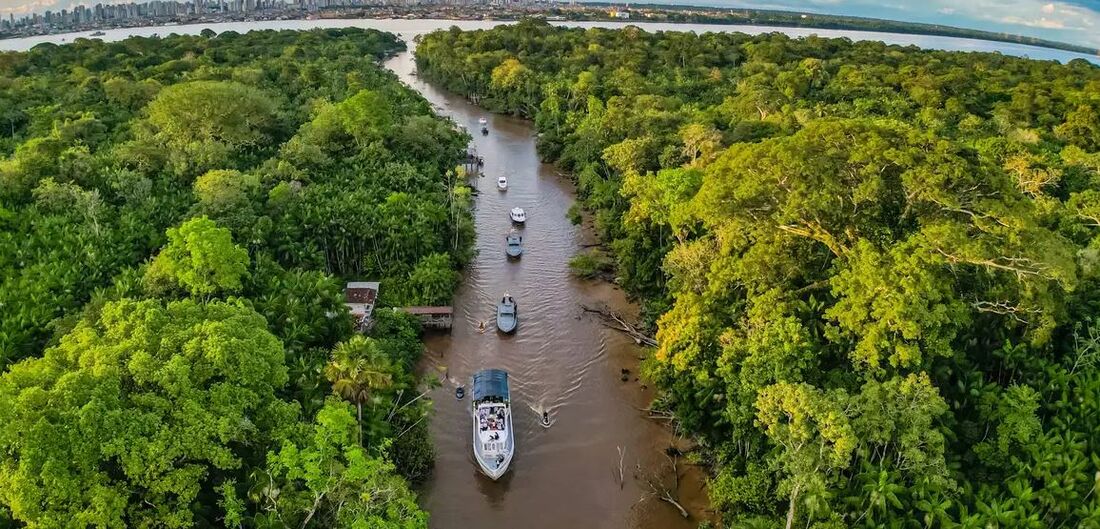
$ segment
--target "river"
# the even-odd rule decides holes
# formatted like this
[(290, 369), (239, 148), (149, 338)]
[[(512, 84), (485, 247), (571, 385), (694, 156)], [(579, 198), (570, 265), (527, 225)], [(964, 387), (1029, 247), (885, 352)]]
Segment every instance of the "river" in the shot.
[[(448, 380), (431, 394), (435, 404), (430, 431), (437, 454), (435, 470), (421, 491), (422, 504), (431, 514), (431, 527), (440, 529), (493, 528), (547, 529), (590, 528), (684, 529), (696, 527), (707, 505), (700, 470), (680, 462), (676, 474), (664, 450), (677, 441), (667, 428), (642, 414), (653, 393), (636, 379), (639, 349), (629, 337), (606, 328), (580, 308), (581, 304), (606, 306), (631, 315), (636, 309), (614, 285), (571, 278), (567, 260), (594, 238), (590, 229), (572, 225), (565, 216), (574, 199), (573, 186), (550, 165), (540, 163), (536, 154), (533, 127), (529, 122), (488, 113), (417, 78), (411, 51), (388, 60), (385, 65), (448, 116), (475, 133), (473, 146), (486, 162), (476, 201), (477, 253), (454, 300), (455, 324), (451, 334), (428, 337), (424, 370), (444, 374)], [(454, 399), (455, 385), (467, 383), (474, 372), (487, 367), (503, 368), (510, 372), (517, 452), (511, 471), (496, 483), (479, 474), (471, 455), (469, 401)], [(648, 30), (741, 31), (752, 33), (779, 31), (796, 36), (815, 34), (969, 51), (994, 51), (1043, 59), (1097, 58), (1063, 51), (1004, 43), (929, 36), (762, 27), (646, 24)], [(411, 42), (413, 36), (454, 24), (465, 29), (489, 28), (500, 22), (428, 20), (297, 20), (108, 30), (102, 38), (115, 41), (129, 36), (214, 31), (358, 26), (396, 32)], [(518, 300), (520, 325), (514, 337), (478, 331), (479, 321), (491, 328), (496, 301), (507, 292)], [(526, 252), (519, 262), (508, 262), (503, 253), (504, 237), (511, 226), (507, 211), (515, 205), (526, 209), (529, 219), (522, 231)], [(25, 50), (41, 42), (70, 42), (81, 34), (0, 40), (0, 49)], [(670, 503), (657, 500), (653, 489), (678, 489), (677, 498), (694, 516), (686, 521)], [(489, 119), (489, 135), (477, 134), (480, 117)], [(495, 190), (497, 176), (508, 176), (508, 191)], [(544, 429), (539, 423), (543, 409), (549, 412), (553, 426)], [(583, 26), (622, 27), (615, 23), (576, 24)], [(623, 382), (623, 368), (631, 372)]]
[[(602, 282), (577, 280), (569, 275), (568, 259), (594, 238), (589, 230), (572, 225), (565, 215), (574, 200), (573, 186), (550, 165), (540, 163), (536, 153), (533, 126), (527, 121), (488, 113), (415, 77), (413, 56), (406, 51), (385, 64), (450, 118), (474, 132), (473, 145), (486, 162), (476, 201), (477, 253), (454, 300), (455, 322), (451, 334), (427, 338), (426, 369), (446, 374), (450, 379), (432, 394), (436, 406), (430, 429), (438, 458), (431, 478), (422, 491), (422, 505), (431, 513), (432, 528), (638, 528), (671, 529), (697, 527), (698, 517), (686, 522), (672, 505), (653, 498), (646, 476), (670, 488), (676, 482), (664, 450), (674, 439), (669, 430), (642, 415), (652, 396), (635, 378), (640, 351), (631, 338), (605, 327), (581, 309), (580, 304), (601, 305), (631, 314), (636, 310), (615, 287)], [(510, 470), (498, 483), (481, 476), (471, 455), (469, 401), (454, 398), (455, 384), (467, 383), (475, 371), (492, 366), (510, 372), (517, 454)], [(504, 237), (511, 227), (508, 211), (516, 205), (525, 208), (529, 218), (521, 232), (526, 252), (519, 261), (508, 262), (504, 254)], [(501, 336), (492, 329), (496, 303), (506, 291), (518, 301), (520, 326), (514, 336)], [(706, 505), (697, 469), (681, 479), (680, 499), (696, 512)], [(494, 184), (501, 174), (508, 178), (508, 191), (500, 193)], [(480, 135), (478, 118), (488, 118), (490, 134)], [(541, 411), (548, 410), (553, 426), (541, 427)], [(620, 380), (623, 368), (631, 370), (627, 382)], [(479, 333), (478, 323), (485, 321), (489, 330)], [(624, 452), (620, 487), (620, 449)]]
[[(779, 32), (795, 37), (814, 35), (855, 40), (873, 40), (893, 44), (951, 51), (997, 52), (1008, 55), (1066, 62), (1079, 57), (1100, 65), (1100, 57), (1092, 55), (1021, 44), (954, 37), (864, 31), (741, 25), (692, 24), (606, 21), (590, 22), (562, 21), (553, 24), (575, 27), (621, 28), (632, 23), (649, 31), (740, 32), (751, 34)], [(318, 28), (353, 27), (369, 28), (407, 35), (413, 35), (447, 28), (453, 25), (465, 30), (484, 29), (511, 22), (491, 21), (424, 19), (318, 19), (314, 20), (274, 20), (108, 29), (100, 38), (106, 41), (120, 40), (132, 36), (145, 36), (177, 34), (197, 34), (203, 30), (244, 32), (259, 29), (287, 29), (300, 30)], [(70, 42), (77, 38), (91, 38), (92, 31), (0, 40), (0, 50), (23, 51), (43, 42), (61, 43)]]

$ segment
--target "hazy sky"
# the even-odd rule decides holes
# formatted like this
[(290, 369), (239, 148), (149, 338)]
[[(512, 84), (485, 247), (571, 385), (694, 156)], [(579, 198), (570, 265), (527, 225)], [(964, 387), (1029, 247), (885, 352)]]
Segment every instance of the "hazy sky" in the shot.
[(1100, 47), (1100, 0), (1070, 0), (1064, 1), (1022, 0), (768, 0), (761, 2), (742, 0), (666, 0), (660, 3), (671, 3), (736, 7), (757, 7), (767, 9), (782, 9), (859, 16), (916, 22), (943, 24), (961, 27), (1033, 36), (1071, 43)]
[[(1071, 0), (1050, 2), (1043, 0), (769, 0), (758, 2), (743, 0), (645, 0), (654, 3), (672, 3), (729, 7), (755, 7), (862, 16), (918, 22), (935, 23), (993, 31), (1027, 35), (1073, 43), (1100, 47), (1100, 0)], [(57, 10), (85, 3), (93, 4), (101, 0), (0, 0), (0, 13)], [(106, 3), (126, 3), (125, 1), (102, 0)]]

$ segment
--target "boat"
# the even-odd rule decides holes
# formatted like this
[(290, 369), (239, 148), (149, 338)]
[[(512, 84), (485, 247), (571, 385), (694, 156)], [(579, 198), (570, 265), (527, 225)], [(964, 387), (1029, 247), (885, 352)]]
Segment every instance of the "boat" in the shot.
[(480, 117), (478, 121), (479, 125), (480, 125), (484, 127), (487, 125), (488, 121), (486, 118), (482, 117), (481, 119)]
[(543, 411), (542, 415), (541, 424), (544, 428), (548, 428), (551, 426), (551, 422), (547, 411)]
[(500, 176), (497, 180), (497, 186), (500, 191), (504, 191), (507, 190), (507, 181), (506, 177), (502, 176)]
[(507, 372), (499, 369), (486, 369), (474, 374), (472, 394), (473, 453), (482, 472), (495, 481), (506, 473), (513, 458), (515, 445), (512, 422)]
[(460, 400), (464, 398), (465, 394), (465, 388), (461, 386), (460, 386), (456, 388), (455, 393), (456, 399)]
[(526, 220), (526, 215), (524, 210), (519, 207), (514, 207), (510, 212), (510, 217), (513, 222), (523, 224)]
[(506, 253), (509, 258), (518, 258), (523, 254), (522, 238), (518, 233), (512, 232), (506, 236)]
[(518, 323), (518, 307), (514, 300), (509, 294), (506, 293), (498, 305), (497, 314), (497, 327), (499, 331), (507, 334), (515, 331)]
[(104, 36), (107, 34), (102, 31), (98, 31), (91, 33), (90, 37), (97, 37)]
[(487, 135), (489, 131), (487, 127), (483, 126), (481, 129), (481, 133), (484, 135)]

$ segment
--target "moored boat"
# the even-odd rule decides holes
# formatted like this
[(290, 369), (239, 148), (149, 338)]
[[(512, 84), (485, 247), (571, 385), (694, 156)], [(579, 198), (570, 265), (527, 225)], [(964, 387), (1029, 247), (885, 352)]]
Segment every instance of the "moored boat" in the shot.
[(481, 471), (494, 480), (500, 478), (508, 469), (513, 457), (515, 445), (512, 422), (507, 372), (499, 369), (485, 369), (475, 374), (473, 378), (472, 408), (473, 416), (473, 453)]
[(523, 254), (522, 238), (519, 234), (513, 231), (506, 236), (506, 253), (508, 257), (514, 258), (518, 258)]
[(506, 176), (500, 176), (497, 180), (497, 186), (500, 191), (504, 191), (507, 190), (508, 185)]
[(511, 209), (510, 213), (510, 217), (513, 222), (523, 224), (526, 220), (526, 214), (523, 208), (517, 207)]
[(498, 305), (497, 312), (497, 327), (499, 331), (507, 334), (515, 331), (518, 324), (518, 307), (515, 301), (509, 294), (505, 294)]

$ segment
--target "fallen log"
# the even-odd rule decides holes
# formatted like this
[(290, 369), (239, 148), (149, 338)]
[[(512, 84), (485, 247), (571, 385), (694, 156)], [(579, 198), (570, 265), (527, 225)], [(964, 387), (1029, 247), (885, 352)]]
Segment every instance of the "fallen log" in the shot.
[(683, 518), (690, 518), (690, 514), (682, 504), (678, 501), (679, 475), (674, 459), (673, 464), (672, 471), (675, 477), (675, 485), (670, 489), (662, 484), (659, 476), (655, 474), (651, 474), (642, 470), (640, 464), (636, 464), (636, 470), (635, 475), (636, 479), (641, 479), (647, 486), (651, 495), (661, 501), (666, 502), (675, 507)]
[(597, 314), (601, 321), (606, 327), (614, 329), (629, 335), (640, 345), (655, 347), (659, 344), (654, 338), (647, 335), (640, 331), (636, 325), (629, 322), (620, 314), (607, 308), (591, 308), (581, 303), (582, 310), (587, 313)]

